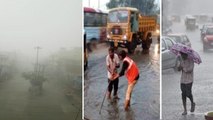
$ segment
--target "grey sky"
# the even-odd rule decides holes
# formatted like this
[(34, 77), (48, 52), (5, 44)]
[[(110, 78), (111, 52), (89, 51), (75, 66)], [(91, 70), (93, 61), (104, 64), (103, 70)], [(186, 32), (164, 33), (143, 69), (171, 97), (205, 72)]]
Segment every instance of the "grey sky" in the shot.
[(32, 52), (33, 48), (38, 45), (42, 47), (43, 51), (50, 52), (57, 50), (62, 47), (70, 48), (73, 47), (78, 47), (82, 46), (82, 26), (81, 15), (82, 5), (81, 1), (67, 0), (1, 0), (0, 3), (0, 51), (5, 51), (14, 50), (24, 52)]
[[(108, 3), (110, 0), (83, 0), (83, 6), (88, 7), (89, 5), (89, 1), (90, 3), (90, 7), (94, 8), (98, 8), (98, 1), (100, 2), (100, 9), (103, 10), (107, 10), (106, 3)], [(155, 0), (156, 2), (156, 3), (160, 4), (160, 0)]]

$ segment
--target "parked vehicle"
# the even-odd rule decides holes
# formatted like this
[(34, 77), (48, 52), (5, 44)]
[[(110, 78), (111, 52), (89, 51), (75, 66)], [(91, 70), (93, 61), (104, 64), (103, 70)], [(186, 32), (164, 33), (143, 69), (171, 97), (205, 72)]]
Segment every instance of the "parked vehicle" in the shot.
[(84, 29), (87, 35), (86, 43), (88, 47), (88, 50), (91, 51), (92, 51), (92, 47), (95, 47), (98, 42), (101, 42), (106, 41), (106, 33), (107, 17), (107, 13), (103, 12), (103, 11), (87, 7), (84, 7)]
[(206, 30), (205, 35), (203, 41), (203, 50), (204, 52), (211, 48), (213, 48), (213, 26), (208, 26)]
[(178, 33), (174, 33), (172, 34), (168, 34), (167, 36), (173, 39), (175, 42), (183, 44), (188, 46), (191, 47), (191, 43), (186, 34)]
[(152, 42), (152, 32), (155, 31), (156, 31), (156, 17), (146, 16), (142, 16), (139, 11), (139, 10), (135, 8), (125, 7), (120, 7), (116, 8), (110, 9), (108, 14), (107, 31), (107, 38), (110, 43), (112, 47), (122, 47), (127, 48), (129, 53), (133, 53), (135, 49), (137, 46), (138, 45), (142, 44), (142, 48), (145, 50), (149, 50), (150, 46)]
[(213, 26), (213, 23), (206, 23), (208, 24), (204, 24), (200, 30), (200, 38), (203, 42), (204, 36), (205, 38), (206, 31), (208, 26)]
[(162, 43), (161, 41), (162, 47), (162, 68), (163, 70), (167, 69), (172, 68), (176, 71), (177, 71), (179, 66), (180, 66), (180, 59), (181, 61), (180, 57), (178, 57), (170, 51), (170, 49), (176, 42), (171, 38), (164, 36), (162, 38)]

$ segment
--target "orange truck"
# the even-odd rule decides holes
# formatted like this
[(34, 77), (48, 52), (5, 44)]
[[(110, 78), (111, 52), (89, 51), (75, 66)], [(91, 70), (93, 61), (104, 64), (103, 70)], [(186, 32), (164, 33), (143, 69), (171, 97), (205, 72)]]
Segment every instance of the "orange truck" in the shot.
[(110, 42), (111, 47), (120, 47), (127, 48), (129, 53), (133, 53), (137, 45), (141, 45), (141, 47), (145, 50), (149, 50), (150, 46), (152, 42), (152, 32), (155, 32), (157, 29), (157, 22), (156, 17), (146, 16), (141, 15), (138, 9), (129, 7), (117, 7), (119, 8), (114, 8), (109, 10), (107, 24), (107, 41)]

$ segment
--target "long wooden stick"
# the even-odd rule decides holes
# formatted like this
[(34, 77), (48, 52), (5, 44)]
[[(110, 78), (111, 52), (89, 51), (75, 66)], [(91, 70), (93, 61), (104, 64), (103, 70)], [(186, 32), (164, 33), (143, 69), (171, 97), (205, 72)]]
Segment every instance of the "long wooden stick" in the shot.
[(110, 86), (111, 80), (108, 85), (103, 99), (100, 109), (99, 114), (101, 114), (101, 110), (103, 106), (103, 104), (105, 100), (106, 94), (108, 90), (109, 84)]

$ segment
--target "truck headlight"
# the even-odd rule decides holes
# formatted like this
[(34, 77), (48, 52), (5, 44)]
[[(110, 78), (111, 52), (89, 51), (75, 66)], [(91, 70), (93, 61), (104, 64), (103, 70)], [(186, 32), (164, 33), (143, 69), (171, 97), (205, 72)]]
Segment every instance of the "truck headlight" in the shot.
[(160, 31), (157, 29), (156, 32), (158, 35)]
[(110, 35), (108, 34), (107, 33), (107, 38), (110, 39)]
[(123, 37), (124, 40), (127, 40), (127, 36), (125, 34)]

